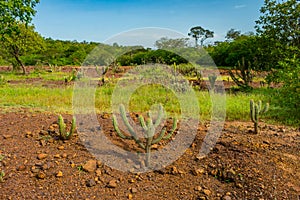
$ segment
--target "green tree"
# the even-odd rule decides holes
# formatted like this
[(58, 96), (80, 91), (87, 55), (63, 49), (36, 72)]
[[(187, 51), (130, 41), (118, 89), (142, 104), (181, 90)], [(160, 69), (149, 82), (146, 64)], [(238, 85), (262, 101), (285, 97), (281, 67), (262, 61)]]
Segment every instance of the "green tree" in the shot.
[(189, 34), (188, 32), (188, 36), (190, 36), (194, 38), (195, 40), (195, 46), (198, 47), (198, 42), (200, 39), (200, 46), (203, 46), (204, 41), (209, 38), (213, 38), (214, 36), (214, 32), (203, 28), (201, 26), (191, 27)]
[(300, 4), (295, 0), (285, 0), (287, 1), (282, 0), (281, 2), (276, 0), (265, 0), (263, 7), (259, 10), (262, 14), (256, 22), (256, 31), (260, 35), (265, 37), (273, 42), (279, 42), (286, 45), (293, 46), (300, 46)]
[(165, 49), (180, 48), (184, 48), (189, 46), (189, 38), (181, 38), (171, 39), (166, 37), (162, 37), (162, 38), (158, 40), (155, 42), (155, 46), (160, 49)]
[(228, 41), (236, 40), (237, 38), (241, 36), (241, 31), (236, 30), (232, 28), (233, 29), (230, 29), (227, 33), (225, 37), (227, 40)]
[(6, 34), (2, 35), (2, 42), (0, 46), (4, 51), (7, 60), (13, 65), (14, 69), (16, 69), (19, 67), (23, 68), (22, 69), (24, 74), (26, 74), (26, 68), (24, 63), (21, 57), (30, 54), (35, 53), (43, 49), (44, 40), (43, 39), (38, 33), (34, 31), (34, 27), (32, 26), (26, 26), (25, 24), (18, 22), (14, 22), (17, 23), (15, 27), (17, 27), (18, 31), (13, 30), (10, 34)]
[[(25, 47), (28, 43), (26, 42), (22, 44), (17, 40), (22, 39), (20, 40), (25, 41), (23, 38), (27, 33), (24, 34), (24, 29), (27, 29), (29, 24), (31, 23), (32, 19), (36, 12), (34, 9), (39, 2), (39, 0), (1, 0), (0, 3), (0, 41), (8, 46), (15, 48), (14, 53), (14, 57), (17, 63), (21, 64), (19, 57), (21, 52), (23, 52), (18, 50), (25, 49), (29, 46)], [(26, 72), (24, 65), (21, 65), (25, 74)], [(9, 52), (13, 49), (10, 49)], [(22, 51), (25, 52), (27, 51)]]

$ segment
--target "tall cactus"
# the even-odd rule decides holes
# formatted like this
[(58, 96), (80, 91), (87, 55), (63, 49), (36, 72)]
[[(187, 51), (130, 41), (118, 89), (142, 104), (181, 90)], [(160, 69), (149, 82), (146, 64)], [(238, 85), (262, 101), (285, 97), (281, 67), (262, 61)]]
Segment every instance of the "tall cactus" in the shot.
[(250, 113), (251, 119), (254, 124), (254, 131), (257, 135), (259, 133), (259, 129), (258, 125), (259, 121), (259, 116), (262, 114), (266, 113), (268, 111), (269, 107), (269, 103), (265, 103), (267, 104), (262, 108), (262, 102), (260, 99), (256, 104), (251, 98), (250, 103)]
[(72, 122), (70, 132), (67, 132), (66, 127), (66, 123), (65, 125), (64, 120), (62, 116), (60, 115), (59, 114), (58, 119), (59, 131), (61, 139), (66, 140), (70, 139), (72, 136), (76, 128), (76, 118), (74, 117), (72, 118)]
[(125, 109), (124, 105), (121, 104), (119, 108), (122, 120), (126, 127), (130, 135), (126, 135), (121, 132), (119, 128), (117, 120), (115, 115), (113, 115), (113, 124), (114, 128), (120, 138), (125, 139), (131, 139), (135, 141), (141, 148), (145, 150), (146, 154), (146, 166), (149, 167), (150, 163), (150, 159), (151, 149), (152, 145), (157, 143), (161, 141), (162, 140), (166, 140), (170, 138), (173, 134), (177, 127), (177, 119), (173, 117), (173, 124), (172, 128), (168, 134), (166, 134), (166, 128), (163, 128), (160, 134), (156, 135), (156, 129), (161, 123), (161, 121), (163, 117), (163, 109), (161, 105), (159, 105), (159, 107), (158, 116), (154, 123), (150, 112), (147, 113), (148, 117), (146, 121), (142, 115), (139, 116), (139, 120), (140, 124), (143, 129), (143, 132), (146, 140), (144, 143), (138, 138), (137, 134), (130, 124), (126, 115)]

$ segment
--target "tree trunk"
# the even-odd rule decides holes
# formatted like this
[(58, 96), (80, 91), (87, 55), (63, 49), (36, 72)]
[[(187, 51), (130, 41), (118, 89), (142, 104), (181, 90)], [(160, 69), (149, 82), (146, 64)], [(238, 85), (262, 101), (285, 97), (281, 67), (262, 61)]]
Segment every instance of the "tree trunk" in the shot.
[(26, 74), (26, 70), (25, 66), (21, 60), (20, 59), (18, 55), (16, 53), (14, 56), (17, 62), (21, 67), (24, 75)]

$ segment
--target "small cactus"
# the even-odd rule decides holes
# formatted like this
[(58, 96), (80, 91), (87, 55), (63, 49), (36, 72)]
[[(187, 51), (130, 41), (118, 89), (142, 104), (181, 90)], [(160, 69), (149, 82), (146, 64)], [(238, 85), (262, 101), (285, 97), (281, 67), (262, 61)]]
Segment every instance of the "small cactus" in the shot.
[(262, 102), (263, 101), (259, 100), (258, 103), (256, 103), (252, 100), (250, 100), (250, 115), (251, 119), (254, 124), (254, 133), (258, 134), (259, 133), (259, 129), (258, 125), (259, 121), (259, 116), (262, 114), (266, 113), (268, 111), (269, 107), (269, 103), (265, 103), (267, 104), (262, 108)]
[(61, 139), (65, 140), (69, 140), (72, 136), (76, 128), (76, 118), (74, 117), (72, 118), (72, 122), (70, 132), (67, 132), (66, 127), (66, 123), (65, 125), (64, 120), (62, 116), (60, 114), (58, 117), (59, 132)]
[(208, 76), (209, 81), (210, 85), (210, 88), (212, 92), (214, 92), (215, 86), (215, 84), (217, 77), (214, 73), (213, 75)]
[(124, 105), (121, 104), (119, 108), (120, 110), (121, 117), (130, 135), (126, 135), (121, 132), (118, 125), (117, 121), (116, 116), (113, 115), (113, 125), (119, 137), (123, 139), (131, 139), (135, 141), (142, 149), (144, 149), (147, 155), (146, 158), (146, 167), (149, 167), (150, 161), (151, 146), (161, 141), (162, 140), (166, 140), (170, 138), (173, 134), (177, 127), (177, 119), (173, 117), (173, 124), (172, 128), (168, 134), (166, 134), (166, 128), (163, 128), (161, 132), (157, 136), (155, 133), (156, 128), (160, 125), (163, 115), (163, 109), (161, 105), (159, 105), (158, 117), (157, 118), (154, 123), (150, 112), (148, 112), (148, 119), (145, 121), (144, 117), (140, 115), (139, 120), (140, 124), (143, 129), (144, 135), (146, 139), (146, 142), (144, 143), (138, 138), (137, 134), (134, 130), (130, 124), (126, 115), (125, 109)]

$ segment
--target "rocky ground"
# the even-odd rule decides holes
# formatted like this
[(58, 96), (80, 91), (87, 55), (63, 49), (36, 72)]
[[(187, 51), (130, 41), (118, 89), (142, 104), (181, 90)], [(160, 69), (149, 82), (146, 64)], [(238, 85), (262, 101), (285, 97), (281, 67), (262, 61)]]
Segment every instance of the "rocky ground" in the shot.
[[(20, 109), (13, 112), (0, 111), (0, 199), (222, 199), (226, 200), (235, 199), (283, 199), (300, 200), (300, 134), (299, 129), (281, 126), (270, 125), (262, 123), (260, 134), (252, 134), (252, 124), (248, 122), (226, 122), (222, 134), (217, 143), (207, 157), (201, 159), (197, 158), (198, 153), (207, 131), (208, 124), (201, 124), (198, 129), (197, 135), (193, 143), (177, 161), (163, 169), (142, 173), (134, 173), (118, 171), (107, 166), (100, 160), (96, 160), (83, 144), (77, 133), (69, 140), (63, 141), (57, 137), (57, 116), (49, 113), (32, 112), (26, 109)], [(118, 143), (121, 139), (116, 135), (111, 122), (111, 116), (107, 114), (97, 116), (104, 134), (121, 147), (127, 143)], [(68, 126), (71, 119), (70, 115), (63, 115), (68, 121)], [(173, 139), (176, 140), (176, 134)]]

